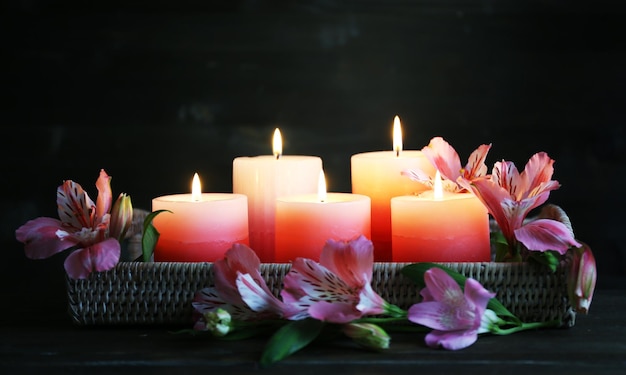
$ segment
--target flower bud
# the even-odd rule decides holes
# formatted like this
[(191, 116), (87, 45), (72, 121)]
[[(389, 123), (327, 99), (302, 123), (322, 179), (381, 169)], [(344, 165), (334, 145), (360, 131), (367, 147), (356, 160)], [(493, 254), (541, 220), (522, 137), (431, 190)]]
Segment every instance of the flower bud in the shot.
[(376, 350), (389, 349), (390, 337), (380, 326), (369, 323), (348, 323), (343, 326), (343, 332), (357, 343), (366, 348)]
[(217, 309), (204, 313), (203, 317), (206, 324), (206, 330), (211, 332), (214, 336), (218, 337), (222, 337), (228, 334), (231, 330), (231, 316), (229, 312), (221, 308), (217, 308)]
[(133, 210), (130, 196), (126, 194), (121, 193), (111, 209), (111, 214), (109, 230), (109, 237), (116, 238), (120, 242), (124, 239), (129, 228), (131, 227), (133, 218)]
[(589, 310), (592, 300), (597, 278), (596, 262), (593, 254), (589, 246), (583, 243), (582, 247), (572, 249), (572, 256), (570, 270), (567, 283), (569, 299), (577, 313), (587, 314)]

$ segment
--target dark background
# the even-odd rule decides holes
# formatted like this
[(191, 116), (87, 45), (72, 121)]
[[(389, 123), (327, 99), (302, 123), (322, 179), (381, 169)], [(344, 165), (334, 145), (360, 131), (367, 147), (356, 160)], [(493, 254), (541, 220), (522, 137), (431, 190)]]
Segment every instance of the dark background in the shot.
[(360, 152), (391, 149), (391, 124), (396, 113), (402, 118), (405, 149), (421, 149), (433, 136), (442, 136), (457, 149), (463, 162), (480, 143), (493, 143), (487, 164), (503, 159), (514, 161), (520, 170), (534, 152), (545, 151), (556, 160), (554, 178), (563, 185), (548, 200), (567, 210), (577, 237), (594, 248), (601, 277), (626, 273), (626, 247), (624, 243), (626, 84), (626, 15), (620, 1), (565, 2), (520, 0), (356, 1), (106, 1), (87, 2), (13, 0), (2, 4), (2, 131), (0, 148), (2, 193), (3, 292), (17, 311), (34, 306), (57, 310), (65, 305), (63, 254), (41, 261), (28, 260), (14, 237), (16, 227), (37, 216), (56, 216), (56, 187), (68, 178), (78, 182), (96, 199), (95, 182), (102, 167), (112, 176), (113, 193), (130, 193), (135, 207), (149, 208), (152, 197), (188, 191), (193, 173), (200, 173), (205, 191), (232, 192), (232, 161), (236, 156), (270, 154), (273, 128), (282, 128), (285, 154), (308, 154), (322, 157), (331, 191), (350, 191), (350, 155)]

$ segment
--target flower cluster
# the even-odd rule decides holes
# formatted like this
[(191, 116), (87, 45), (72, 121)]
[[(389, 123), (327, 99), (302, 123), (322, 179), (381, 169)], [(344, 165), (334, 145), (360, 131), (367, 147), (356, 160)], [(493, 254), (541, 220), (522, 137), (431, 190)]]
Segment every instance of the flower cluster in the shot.
[(297, 258), (284, 278), (282, 290), (271, 292), (261, 274), (259, 260), (254, 251), (245, 245), (237, 244), (227, 251), (224, 258), (214, 263), (214, 286), (198, 291), (192, 303), (195, 315), (194, 333), (207, 332), (216, 337), (232, 336), (247, 337), (259, 333), (273, 333), (261, 357), (261, 364), (266, 365), (278, 361), (304, 347), (317, 338), (329, 333), (342, 333), (367, 349), (382, 350), (389, 348), (391, 338), (384, 328), (388, 323), (396, 330), (421, 331), (432, 329), (424, 338), (428, 347), (456, 350), (472, 345), (481, 333), (507, 334), (531, 328), (557, 326), (561, 321), (523, 323), (498, 302), (494, 293), (487, 290), (476, 280), (455, 274), (456, 278), (465, 280), (461, 285), (450, 275), (455, 272), (433, 264), (417, 264), (405, 266), (407, 276), (422, 280), (421, 300), (405, 310), (384, 300), (372, 287), (373, 259), (373, 244), (366, 238), (361, 236), (350, 241), (328, 240), (322, 251), (319, 262), (304, 258)]
[[(560, 188), (558, 181), (552, 180), (554, 160), (544, 152), (538, 152), (529, 159), (521, 173), (512, 162), (503, 160), (495, 163), (489, 175), (484, 161), (492, 145), (481, 145), (471, 154), (466, 166), (462, 167), (457, 152), (442, 137), (435, 137), (421, 150), (440, 173), (450, 190), (472, 192), (485, 206), (497, 224), (500, 237), (494, 240), (496, 247), (496, 261), (524, 261), (530, 258), (540, 261), (554, 269), (559, 261), (559, 256), (564, 256), (571, 248), (579, 248), (583, 245), (576, 240), (567, 215), (556, 206), (548, 205), (534, 218), (529, 218), (529, 214), (548, 200), (551, 191)], [(406, 170), (401, 174), (432, 187), (432, 177), (422, 170)]]
[(98, 194), (95, 204), (79, 183), (67, 179), (57, 190), (57, 203), (59, 219), (44, 217), (40, 217), (27, 222), (16, 230), (16, 238), (25, 245), (25, 255), (32, 259), (44, 259), (63, 251), (72, 251), (63, 264), (68, 276), (74, 279), (86, 278), (91, 272), (109, 270), (118, 263), (121, 251), (120, 241), (124, 239), (132, 223), (133, 211), (130, 197), (122, 192), (112, 206), (111, 177), (102, 169), (96, 183)]

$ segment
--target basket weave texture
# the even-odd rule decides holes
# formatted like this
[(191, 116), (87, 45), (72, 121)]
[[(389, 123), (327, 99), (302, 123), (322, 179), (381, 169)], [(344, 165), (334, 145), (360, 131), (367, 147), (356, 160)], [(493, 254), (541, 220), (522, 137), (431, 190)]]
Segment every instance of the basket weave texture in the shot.
[[(73, 321), (79, 325), (183, 325), (190, 327), (193, 323), (191, 302), (196, 292), (205, 287), (213, 285), (212, 263), (134, 262), (121, 262), (110, 271), (91, 274), (89, 278), (81, 280), (67, 279), (69, 311)], [(568, 266), (562, 265), (554, 273), (543, 267), (527, 263), (487, 263), (440, 263), (482, 283), (485, 288), (496, 293), (499, 300), (512, 312), (525, 322), (560, 320), (565, 328), (574, 325), (575, 315), (567, 296), (566, 280)], [(372, 286), (386, 301), (406, 309), (420, 300), (419, 289), (413, 282), (402, 275), (400, 270), (408, 263), (374, 263)], [(277, 296), (282, 287), (282, 280), (290, 268), (290, 264), (269, 263), (261, 265), (261, 272), (270, 288)]]

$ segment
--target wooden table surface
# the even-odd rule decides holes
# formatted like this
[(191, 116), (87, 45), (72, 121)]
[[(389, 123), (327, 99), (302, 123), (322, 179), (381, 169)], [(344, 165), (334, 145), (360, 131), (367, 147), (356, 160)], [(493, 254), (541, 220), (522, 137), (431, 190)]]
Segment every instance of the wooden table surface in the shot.
[(484, 335), (473, 345), (466, 349), (457, 351), (433, 350), (424, 345), (423, 334), (393, 334), (390, 350), (380, 353), (373, 353), (357, 348), (348, 340), (310, 346), (273, 366), (262, 368), (257, 364), (265, 339), (253, 339), (229, 342), (212, 340), (207, 336), (196, 336), (173, 334), (172, 327), (156, 326), (123, 327), (105, 326), (75, 326), (62, 306), (65, 296), (33, 295), (17, 309), (3, 309), (0, 345), (0, 374), (44, 373), (49, 374), (63, 373), (92, 374), (118, 373), (199, 374), (225, 373), (320, 374), (325, 372), (348, 374), (406, 373), (417, 374), (444, 373), (518, 374), (555, 373), (582, 374), (626, 374), (626, 279), (620, 277), (609, 280), (600, 280), (589, 315), (579, 315), (573, 328), (565, 329), (551, 329), (523, 332), (503, 337)]

